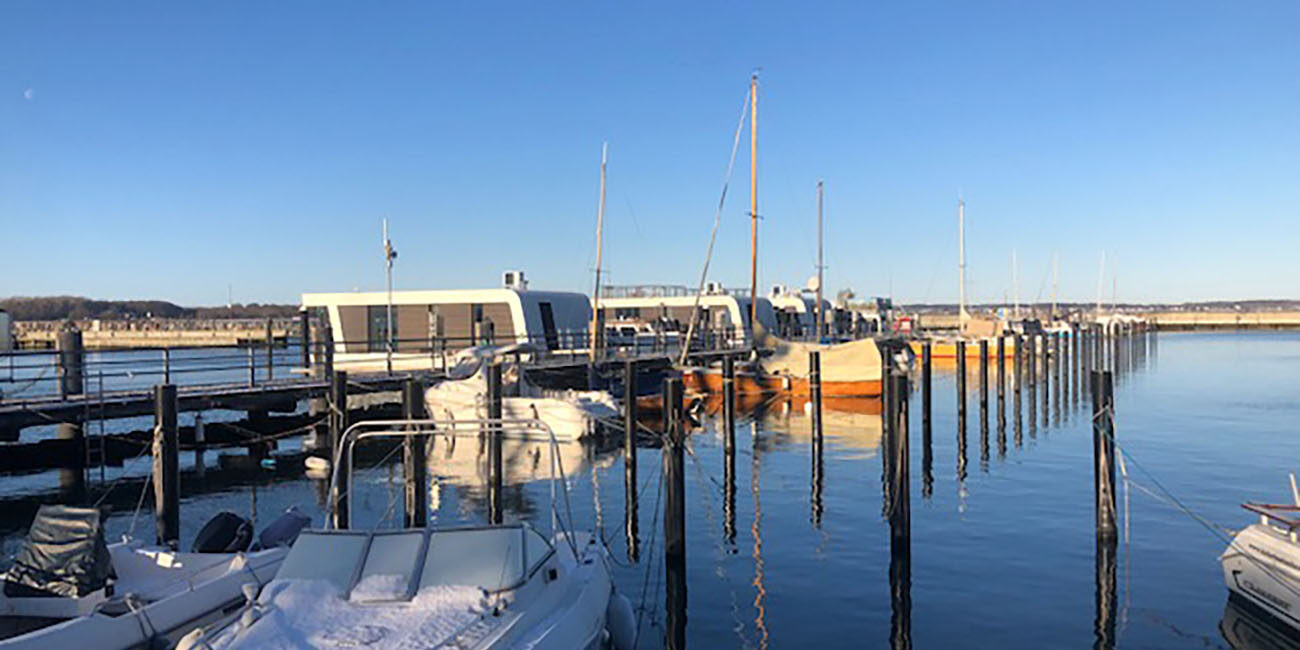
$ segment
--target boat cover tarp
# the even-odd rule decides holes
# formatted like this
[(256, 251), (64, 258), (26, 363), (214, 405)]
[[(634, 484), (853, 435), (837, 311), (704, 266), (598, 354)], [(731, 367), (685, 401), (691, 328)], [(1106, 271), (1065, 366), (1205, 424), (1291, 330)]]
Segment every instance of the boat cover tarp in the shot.
[(104, 587), (112, 571), (110, 556), (103, 536), (103, 515), (99, 509), (51, 505), (41, 505), (28, 534), (15, 558), (14, 563), (5, 575), (4, 593), (11, 597), (58, 596), (66, 597), (80, 597)]
[(881, 377), (882, 362), (879, 349), (874, 339), (863, 339), (841, 343), (827, 344), (789, 341), (767, 333), (760, 323), (757, 329), (756, 338), (760, 347), (769, 353), (760, 360), (764, 371), (770, 374), (786, 375), (799, 378), (807, 378), (809, 374), (809, 352), (816, 350), (821, 352), (822, 381), (829, 382), (879, 381)]

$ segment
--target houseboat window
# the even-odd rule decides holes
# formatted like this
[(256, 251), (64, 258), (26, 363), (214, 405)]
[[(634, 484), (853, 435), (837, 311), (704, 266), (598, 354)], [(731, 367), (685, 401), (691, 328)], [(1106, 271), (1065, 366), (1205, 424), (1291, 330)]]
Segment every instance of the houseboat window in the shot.
[[(369, 352), (386, 352), (389, 338), (388, 327), (388, 307), (384, 305), (371, 305), (367, 307), (368, 335), (367, 340)], [(395, 312), (392, 321), (392, 338), (395, 343), (398, 339), (398, 324)]]
[(558, 334), (556, 329), (552, 306), (550, 302), (541, 302), (539, 305), (546, 344), (548, 350), (555, 350), (559, 348), (559, 343)]

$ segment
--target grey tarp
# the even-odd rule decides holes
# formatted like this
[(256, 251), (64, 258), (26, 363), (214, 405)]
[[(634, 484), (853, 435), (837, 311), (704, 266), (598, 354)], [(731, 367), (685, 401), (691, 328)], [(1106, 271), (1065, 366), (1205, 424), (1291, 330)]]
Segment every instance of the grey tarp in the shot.
[(4, 593), (11, 597), (50, 596), (79, 597), (104, 587), (111, 572), (111, 561), (102, 530), (103, 518), (100, 509), (50, 505), (41, 505), (30, 530), (11, 567), (5, 575)]

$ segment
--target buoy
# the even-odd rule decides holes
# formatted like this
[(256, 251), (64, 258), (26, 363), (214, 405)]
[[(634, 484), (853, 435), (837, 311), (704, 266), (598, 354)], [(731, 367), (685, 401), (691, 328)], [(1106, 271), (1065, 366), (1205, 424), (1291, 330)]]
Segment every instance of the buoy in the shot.
[(326, 471), (330, 470), (330, 460), (321, 457), (308, 455), (304, 460), (304, 467), (309, 470)]
[(612, 591), (607, 608), (607, 627), (614, 650), (632, 650), (636, 642), (636, 619), (629, 599), (616, 591)]

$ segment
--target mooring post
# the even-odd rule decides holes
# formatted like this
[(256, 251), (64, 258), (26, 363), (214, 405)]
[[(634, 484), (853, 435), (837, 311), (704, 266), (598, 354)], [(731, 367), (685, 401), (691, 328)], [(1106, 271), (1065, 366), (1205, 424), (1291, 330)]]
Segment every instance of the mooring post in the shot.
[(1051, 365), (1054, 361), (1051, 355), (1052, 351), (1050, 334), (1044, 333), (1041, 338), (1042, 350), (1041, 356), (1042, 401), (1041, 405), (1042, 413), (1042, 423), (1045, 429), (1049, 425), (1051, 384)]
[[(423, 434), (413, 434), (404, 438), (403, 444), (405, 528), (423, 528), (427, 525), (428, 506), (426, 485), (427, 481), (427, 436)], [(408, 377), (403, 386), (403, 417), (409, 421), (426, 419), (422, 382), (413, 377)], [(408, 424), (408, 431), (414, 432), (423, 427)]]
[(684, 426), (680, 419), (682, 392), (682, 384), (680, 378), (670, 377), (664, 381), (665, 408), (670, 410), (673, 414), (666, 424), (667, 428), (663, 449), (663, 473), (666, 493), (664, 517), (664, 550), (666, 577), (666, 646), (671, 649), (684, 650), (686, 642), (686, 602), (687, 596), (686, 573), (684, 467)]
[(722, 375), (723, 397), (724, 451), (725, 452), (734, 454), (735, 444), (736, 402), (735, 367), (735, 361), (732, 355), (728, 354), (723, 356)]
[(322, 325), (322, 333), (320, 345), (324, 362), (323, 365), (323, 377), (328, 378), (333, 376), (334, 368), (334, 361), (335, 343), (333, 337), (333, 330), (327, 318)]
[(268, 318), (266, 322), (266, 378), (269, 383), (273, 378), (274, 352), (274, 336), (273, 332), (272, 319)]
[(178, 404), (176, 386), (168, 384), (155, 385), (154, 396), (155, 424), (152, 444), (153, 466), (153, 484), (156, 513), (156, 543), (177, 550), (179, 545), (179, 494), (180, 490), (179, 471), (179, 443), (177, 421)]
[(809, 390), (810, 394), (812, 434), (814, 442), (820, 442), (823, 434), (822, 411), (822, 394), (821, 375), (820, 352), (815, 350), (809, 353)]
[(822, 515), (823, 453), (822, 385), (821, 380), (820, 352), (815, 350), (809, 352), (809, 384), (811, 415), (811, 491), (812, 523), (815, 528), (820, 528)]
[(735, 456), (736, 398), (734, 357), (729, 354), (723, 357), (723, 380), (724, 470), (724, 537), (729, 544), (734, 543), (736, 535), (735, 518), (735, 497), (736, 493)]
[(955, 352), (957, 368), (956, 373), (957, 412), (959, 427), (963, 427), (965, 423), (966, 413), (966, 342), (963, 340), (958, 340), (955, 344)]
[(85, 498), (85, 472), (88, 450), (85, 439), (83, 422), (79, 420), (59, 422), (56, 428), (56, 439), (69, 441), (67, 448), (68, 453), (59, 472), (60, 491), (64, 493), (65, 503), (78, 504)]
[(1115, 467), (1113, 381), (1111, 371), (1097, 371), (1092, 374), (1093, 407), (1094, 469), (1096, 527), (1098, 538), (1113, 539), (1117, 533), (1116, 518)]
[(623, 372), (624, 404), (624, 427), (625, 431), (624, 448), (625, 500), (625, 520), (627, 544), (627, 554), (629, 561), (637, 561), (639, 557), (639, 537), (637, 487), (637, 460), (636, 451), (638, 406), (637, 402), (638, 386), (637, 366), (635, 360), (626, 360), (624, 364)]
[(909, 421), (909, 390), (907, 374), (895, 372), (885, 379), (891, 383), (892, 407), (888, 409), (892, 416), (886, 433), (890, 440), (888, 447), (891, 458), (889, 463), (892, 500), (890, 504), (889, 513), (891, 559), (889, 568), (891, 599), (891, 622), (890, 635), (892, 648), (901, 649), (911, 648), (910, 560), (911, 556), (910, 517), (910, 455), (908, 429)]
[(489, 444), (489, 523), (494, 525), (504, 523), (504, 508), (502, 431), (499, 421), (502, 417), (503, 394), (502, 389), (502, 365), (493, 361), (488, 367), (487, 380), (488, 402), (488, 419), (492, 421), (488, 428)]
[(348, 488), (349, 482), (350, 464), (347, 457), (343, 454), (343, 436), (348, 426), (348, 413), (347, 396), (348, 392), (346, 371), (336, 371), (332, 374), (328, 401), (329, 415), (329, 435), (332, 465), (335, 469), (336, 479), (330, 497), (332, 501), (333, 524), (336, 529), (348, 529), (350, 525)]
[(989, 348), (987, 340), (981, 339), (979, 342), (979, 371), (980, 375), (979, 382), (980, 393), (979, 397), (982, 422), (987, 420), (988, 398), (989, 370), (988, 356)]
[(65, 398), (70, 395), (77, 395), (84, 394), (84, 353), (82, 333), (69, 321), (59, 330), (56, 340), (58, 355), (58, 373), (59, 381), (60, 397)]
[(997, 356), (996, 365), (997, 398), (998, 426), (1001, 430), (1005, 425), (1005, 383), (1006, 379), (1005, 366), (1005, 346), (1006, 338), (1004, 334), (999, 334), (997, 338), (996, 353)]
[[(930, 341), (925, 341), (922, 345), (921, 395), (922, 399), (922, 436), (928, 442), (931, 430), (931, 397), (932, 375), (932, 350)], [(888, 377), (884, 376), (882, 381), (888, 381)], [(923, 447), (930, 448), (927, 442)]]
[(248, 355), (248, 387), (256, 387), (256, 372), (255, 343), (249, 340), (247, 349)]
[(305, 308), (299, 311), (299, 340), (300, 346), (301, 364), (304, 369), (311, 368), (311, 339), (310, 316), (309, 312)]

